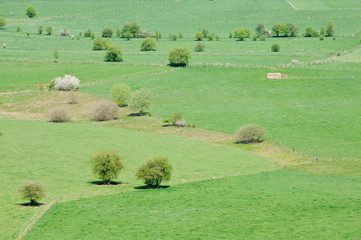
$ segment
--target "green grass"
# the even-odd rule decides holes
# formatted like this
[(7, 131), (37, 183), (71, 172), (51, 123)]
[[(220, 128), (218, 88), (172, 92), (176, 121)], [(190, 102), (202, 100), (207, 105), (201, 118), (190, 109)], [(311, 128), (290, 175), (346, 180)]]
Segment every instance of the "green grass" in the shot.
[(57, 204), (49, 211), (45, 215), (25, 239), (149, 239), (358, 239), (361, 233), (360, 227), (361, 221), (359, 217), (361, 213), (360, 203), (360, 177), (310, 174), (287, 169), (279, 171), (186, 184), (167, 189), (151, 190), (141, 190), (134, 192), (111, 196), (91, 198)]

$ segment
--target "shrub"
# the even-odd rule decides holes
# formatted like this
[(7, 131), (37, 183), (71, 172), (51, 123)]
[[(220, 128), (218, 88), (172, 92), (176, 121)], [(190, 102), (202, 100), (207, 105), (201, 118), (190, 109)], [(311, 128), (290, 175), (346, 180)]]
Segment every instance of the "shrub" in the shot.
[(144, 30), (140, 30), (138, 34), (136, 34), (136, 38), (149, 38), (147, 37), (151, 38), (154, 37), (152, 33), (149, 32)]
[(271, 47), (272, 52), (279, 52), (280, 50), (280, 46), (277, 44), (273, 44)]
[(111, 43), (107, 40), (105, 40), (99, 37), (96, 37), (93, 41), (93, 50), (106, 50), (110, 44)]
[(208, 29), (204, 27), (203, 29), (202, 27), (201, 33), (203, 34), (204, 38), (207, 38), (209, 33)]
[(178, 127), (186, 127), (187, 125), (187, 124), (184, 119), (180, 120), (177, 120), (174, 125)]
[(267, 38), (265, 35), (261, 35), (259, 40), (262, 41), (266, 41), (266, 37)]
[(84, 32), (84, 37), (91, 37), (92, 32), (91, 29), (88, 29), (88, 30)]
[(317, 31), (316, 32), (312, 26), (308, 26), (308, 28), (307, 26), (304, 34), (305, 37), (319, 37), (319, 35)]
[(26, 32), (27, 37), (31, 36), (30, 35), (30, 32)]
[(69, 31), (65, 30), (67, 29), (63, 29), (60, 31), (60, 35), (63, 36), (68, 36), (70, 34)]
[(211, 33), (207, 35), (208, 40), (211, 41), (214, 39), (214, 35), (216, 34), (213, 33)]
[(202, 42), (198, 42), (195, 47), (194, 50), (197, 52), (203, 52), (205, 48), (205, 44)]
[(46, 31), (47, 35), (51, 35), (53, 32), (53, 27), (49, 25), (49, 26), (46, 27)]
[(122, 38), (127, 38), (125, 39), (130, 40), (131, 37), (132, 39), (132, 34), (129, 32), (124, 32), (126, 33), (122, 33)]
[(77, 104), (78, 102), (78, 94), (75, 90), (71, 89), (73, 90), (70, 90), (69, 95), (69, 103), (72, 104)]
[(91, 33), (90, 36), (91, 39), (94, 39), (95, 38), (95, 34), (93, 33)]
[(178, 35), (179, 38), (183, 38), (183, 36), (182, 32), (179, 32)]
[(253, 41), (257, 41), (258, 38), (257, 35), (255, 35), (252, 37)]
[(69, 75), (65, 75), (63, 78), (59, 77), (55, 78), (54, 81), (54, 88), (58, 90), (61, 90), (68, 91), (72, 89), (74, 90), (78, 88), (80, 81), (79, 79), (73, 76)]
[(195, 39), (198, 41), (202, 41), (204, 37), (203, 33), (201, 32), (197, 32), (195, 36)]
[(43, 32), (43, 26), (39, 25), (41, 26), (38, 26), (38, 34), (42, 34)]
[(39, 205), (38, 201), (45, 197), (44, 189), (43, 186), (42, 186), (37, 183), (33, 182), (29, 182), (24, 184), (19, 188), (19, 193), (21, 194), (23, 199), (28, 200), (30, 201), (30, 205), (33, 206)]
[(122, 83), (114, 86), (111, 91), (111, 99), (119, 106), (123, 106), (127, 105), (131, 97), (131, 93), (130, 88), (128, 85)]
[(177, 121), (182, 120), (184, 120), (183, 113), (181, 112), (177, 112), (173, 113), (170, 121), (172, 125), (175, 125)]
[(246, 38), (249, 38), (250, 36), (250, 30), (243, 28), (239, 28), (235, 33), (236, 38), (237, 38), (241, 41), (242, 41)]
[[(294, 36), (294, 35), (298, 30), (297, 26), (296, 26), (292, 24), (286, 24), (288, 25), (280, 24), (275, 24), (272, 28), (272, 29), (274, 36), (278, 37), (281, 36), (285, 37), (290, 36), (293, 34), (292, 36)], [(294, 33), (292, 33), (291, 32), (290, 28), (291, 26), (294, 32)]]
[(6, 25), (6, 19), (1, 17), (0, 18), (0, 28), (7, 26)]
[(17, 26), (17, 32), (20, 32), (21, 31), (21, 27), (19, 26)]
[(329, 21), (327, 26), (326, 33), (326, 37), (333, 37), (335, 33), (335, 27), (332, 21)]
[(256, 31), (256, 35), (258, 38), (262, 36), (268, 37), (271, 36), (271, 31), (268, 29), (267, 28), (265, 24), (266, 23), (259, 23), (256, 28), (255, 31)]
[(114, 45), (108, 45), (105, 57), (105, 61), (112, 62), (122, 62), (123, 60), (122, 52), (120, 48), (118, 46)]
[(140, 46), (140, 50), (143, 51), (155, 51), (156, 49), (156, 42), (153, 38), (147, 37), (149, 38), (144, 39), (141, 44)]
[(320, 34), (320, 36), (325, 36), (326, 35), (326, 31), (324, 27), (321, 27)]
[(286, 25), (288, 27), (289, 31), (289, 35), (290, 37), (294, 37), (297, 36), (298, 32), (299, 34), (299, 30), (298, 26), (297, 26), (293, 24), (290, 23)]
[(184, 67), (188, 65), (189, 64), (189, 60), (191, 57), (190, 50), (186, 47), (177, 47), (173, 49), (172, 49), (169, 54), (169, 61), (171, 66), (180, 66)]
[(326, 38), (325, 37), (324, 35), (320, 35), (319, 39), (322, 41)]
[(129, 104), (129, 107), (133, 110), (138, 111), (140, 116), (142, 116), (144, 112), (144, 110), (150, 107), (151, 105), (151, 92), (147, 89), (143, 88), (135, 92), (134, 93)]
[(113, 35), (113, 30), (110, 28), (105, 28), (102, 32), (102, 37), (107, 38), (111, 38)]
[(245, 143), (262, 142), (265, 134), (265, 130), (260, 126), (255, 124), (248, 124), (238, 129), (234, 135), (236, 142), (241, 143)]
[(229, 34), (229, 38), (233, 38), (233, 33), (231, 31)]
[(124, 165), (122, 162), (123, 158), (118, 155), (117, 153), (109, 151), (104, 151), (94, 154), (91, 158), (91, 162), (93, 165), (93, 174), (104, 182), (104, 184), (110, 184), (112, 179), (116, 179), (121, 171), (124, 169)]
[(67, 109), (66, 109), (62, 107), (56, 107), (58, 108), (54, 108), (50, 113), (50, 118), (49, 118), (51, 122), (55, 122), (59, 123), (64, 122), (69, 122), (71, 120), (71, 116)]
[[(54, 52), (55, 63), (56, 62), (57, 62), (59, 58), (59, 55), (56, 49)], [(53, 81), (54, 83), (55, 85), (55, 81)]]
[(166, 157), (155, 157), (139, 167), (136, 174), (136, 178), (139, 179), (143, 180), (146, 185), (150, 188), (158, 188), (160, 185), (162, 181), (169, 181), (171, 177), (171, 172), (173, 169), (171, 165)]
[(116, 32), (116, 36), (120, 38), (121, 37), (121, 33), (120, 29), (117, 29)]
[(157, 41), (161, 38), (161, 34), (157, 29), (155, 32), (155, 37)]
[(36, 16), (37, 14), (37, 13), (36, 9), (32, 6), (28, 6), (25, 11), (25, 14), (30, 18), (32, 18)]
[(140, 31), (140, 25), (136, 22), (134, 20), (134, 22), (127, 24), (124, 25), (121, 32), (121, 36), (124, 38), (128, 38), (129, 35), (131, 37), (129, 38), (134, 38)]
[(178, 35), (176, 34), (169, 34), (170, 41), (171, 40), (176, 41), (178, 37)]
[(119, 108), (116, 103), (110, 101), (104, 100), (103, 100), (91, 108), (88, 114), (88, 118), (93, 121), (104, 121), (117, 119), (119, 115)]
[(219, 35), (215, 35), (216, 42), (217, 41), (221, 40), (220, 39)]

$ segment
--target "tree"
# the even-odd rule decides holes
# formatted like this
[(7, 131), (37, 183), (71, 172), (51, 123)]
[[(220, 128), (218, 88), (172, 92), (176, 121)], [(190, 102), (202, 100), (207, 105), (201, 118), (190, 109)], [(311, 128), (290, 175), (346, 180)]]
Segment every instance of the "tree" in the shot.
[(2, 28), (6, 26), (6, 19), (1, 17), (0, 18), (0, 28)]
[(32, 18), (36, 16), (37, 14), (37, 10), (32, 6), (28, 6), (25, 11), (25, 14), (30, 18)]
[(204, 34), (201, 32), (197, 32), (195, 36), (196, 40), (198, 41), (202, 41), (204, 37)]
[(169, 34), (170, 41), (171, 40), (176, 41), (178, 37), (178, 35), (176, 34)]
[(205, 44), (202, 42), (197, 42), (197, 43), (194, 49), (196, 52), (203, 52), (205, 48)]
[(110, 28), (105, 28), (102, 32), (102, 37), (105, 38), (111, 38), (113, 35), (113, 30)]
[(307, 26), (304, 34), (305, 37), (319, 37), (319, 35), (317, 31), (316, 32), (312, 26), (308, 26), (308, 28)]
[(124, 169), (124, 165), (122, 162), (123, 158), (118, 155), (117, 153), (110, 151), (102, 151), (95, 154), (91, 157), (91, 162), (93, 165), (93, 174), (104, 182), (104, 184), (110, 184), (112, 179), (116, 179), (119, 175), (120, 171)]
[(208, 29), (204, 27), (203, 29), (202, 27), (201, 33), (203, 34), (204, 38), (207, 38), (209, 33)]
[(122, 52), (120, 48), (118, 46), (111, 44), (109, 44), (107, 48), (106, 54), (105, 57), (105, 61), (112, 62), (122, 62), (123, 60)]
[(286, 37), (289, 36), (290, 32), (290, 30), (288, 26), (287, 25), (283, 25), (283, 23), (281, 26), (279, 35), (282, 36)]
[(137, 22), (133, 21), (135, 22), (129, 23), (124, 25), (121, 32), (121, 36), (124, 38), (128, 38), (127, 39), (136, 37), (136, 36), (140, 31), (140, 26)]
[(120, 29), (117, 29), (116, 32), (116, 36), (120, 38), (121, 37), (121, 33)]
[(140, 50), (143, 51), (155, 51), (157, 46), (156, 47), (156, 42), (153, 38), (147, 37), (149, 38), (144, 39), (141, 44), (140, 46)]
[(289, 27), (289, 36), (292, 37), (298, 36), (297, 35), (299, 32), (299, 30), (298, 26), (295, 25), (291, 23), (290, 23), (288, 24), (287, 25), (288, 29)]
[(335, 34), (335, 27), (332, 21), (329, 21), (327, 26), (326, 33), (326, 37), (333, 37)]
[(272, 52), (279, 52), (280, 50), (280, 46), (277, 44), (273, 44), (271, 47)]
[(137, 172), (136, 174), (136, 178), (139, 179), (143, 180), (146, 185), (150, 188), (158, 188), (160, 185), (162, 181), (169, 181), (171, 177), (171, 173), (173, 169), (172, 165), (169, 163), (168, 158), (164, 157), (156, 157), (154, 158), (149, 160), (144, 164), (139, 167)]
[(256, 124), (248, 124), (242, 127), (237, 130), (234, 136), (237, 143), (247, 143), (258, 142), (262, 142), (265, 134), (265, 130), (260, 126)]
[(250, 37), (250, 30), (243, 28), (239, 28), (235, 33), (236, 38), (237, 38), (241, 41), (242, 41), (246, 38)]
[(256, 35), (258, 38), (264, 35), (264, 36), (268, 37), (270, 34), (270, 30), (268, 29), (267, 28), (265, 24), (266, 23), (259, 23), (256, 28), (255, 31), (256, 31)]
[(320, 36), (325, 36), (326, 35), (326, 31), (324, 27), (321, 27), (320, 34)]
[(128, 103), (131, 97), (131, 93), (130, 88), (128, 85), (121, 83), (114, 86), (111, 91), (111, 99), (119, 105), (117, 106), (126, 106)]
[(169, 61), (171, 66), (179, 66), (184, 67), (188, 65), (189, 63), (189, 59), (191, 58), (191, 54), (189, 49), (186, 47), (177, 47), (173, 49), (172, 49), (169, 54)]
[(103, 39), (99, 37), (95, 37), (97, 38), (94, 38), (93, 43), (93, 50), (106, 50), (110, 44), (111, 43), (107, 40)]
[(134, 93), (129, 104), (129, 107), (133, 110), (138, 111), (140, 116), (142, 116), (144, 112), (144, 110), (150, 107), (151, 105), (151, 92), (147, 89), (143, 88), (135, 92)]
[(157, 30), (155, 32), (155, 36), (157, 42), (161, 37), (161, 33)]
[(42, 34), (43, 32), (43, 26), (39, 25), (41, 26), (38, 26), (38, 34)]
[(24, 184), (20, 187), (19, 192), (22, 196), (23, 199), (31, 201), (29, 205), (34, 206), (39, 205), (38, 201), (45, 197), (44, 190), (42, 186), (37, 183), (33, 182), (29, 182)]
[(280, 34), (282, 25), (280, 24), (276, 24), (272, 27), (273, 35), (274, 35), (278, 37)]
[(91, 37), (92, 32), (91, 29), (89, 29), (84, 32), (84, 37)]
[(53, 32), (53, 27), (49, 25), (49, 26), (46, 27), (46, 29), (47, 35), (51, 35)]

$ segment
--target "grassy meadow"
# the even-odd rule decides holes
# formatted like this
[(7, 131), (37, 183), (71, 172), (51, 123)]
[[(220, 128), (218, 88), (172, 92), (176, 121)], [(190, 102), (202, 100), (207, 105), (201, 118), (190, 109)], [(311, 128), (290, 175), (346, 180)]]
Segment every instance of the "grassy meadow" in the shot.
[[(0, 29), (0, 132), (0, 227), (0, 239), (15, 239), (29, 227), (24, 239), (360, 239), (360, 229), (361, 131), (361, 49), (360, 0), (289, 0), (266, 0), (245, 1), (137, 0), (12, 1), (0, 0), (0, 16), (6, 19), (7, 25)], [(128, 84), (133, 92), (145, 87), (152, 92), (152, 105), (147, 111), (151, 116), (134, 117), (128, 107), (120, 109), (119, 119), (107, 122), (90, 122), (87, 117), (89, 109), (102, 99), (110, 99), (111, 88), (118, 83)], [(154, 33), (157, 29), (163, 35), (157, 42), (157, 51), (140, 52), (141, 39), (127, 40), (114, 36), (108, 40), (122, 48), (124, 63), (108, 63), (104, 61), (105, 51), (92, 51), (93, 41), (82, 36), (77, 39), (79, 33), (91, 29), (98, 38), (105, 27), (116, 29), (136, 20), (142, 29)], [(120, 185), (100, 186), (91, 171), (90, 155), (100, 150), (114, 150), (125, 157), (126, 169), (116, 181)], [(136, 168), (155, 155), (168, 157), (174, 169), (171, 180), (158, 189), (143, 189), (143, 183), (135, 178)], [(270, 30), (275, 23), (294, 23), (300, 28), (297, 37), (271, 37), (264, 41), (252, 41), (257, 23), (265, 23)], [(31, 179), (45, 186), (46, 196), (39, 207), (27, 207), (17, 191), (21, 184)], [(267, 130), (264, 143), (248, 144), (235, 144), (233, 134), (239, 127), (249, 123), (262, 125)], [(69, 104), (68, 92), (48, 91), (47, 87), (52, 79), (67, 74), (80, 78), (77, 104)], [(189, 67), (179, 68), (169, 66), (168, 54), (171, 49), (179, 46), (188, 46), (192, 55)], [(336, 36), (324, 39), (302, 37), (306, 27), (311, 25), (318, 31), (330, 21), (335, 24)], [(195, 34), (204, 27), (220, 37), (219, 41), (204, 40), (205, 52), (194, 52)], [(61, 124), (49, 122), (49, 113), (57, 106), (65, 107), (73, 116), (72, 122)], [(178, 111), (183, 112), (186, 121), (196, 128), (165, 127), (162, 121)], [(252, 37), (240, 42), (228, 36), (240, 27), (250, 28)], [(39, 15), (29, 20), (25, 15), (25, 8), (30, 5), (37, 9)], [(38, 25), (54, 27), (53, 35), (37, 34)], [(266, 80), (266, 74), (282, 73), (282, 79)], [(169, 34), (182, 32), (183, 37), (173, 41), (168, 38)], [(280, 44), (281, 52), (271, 52), (271, 45)], [(65, 28), (71, 33), (68, 37), (60, 36), (59, 31)], [(39, 216), (43, 217), (33, 225), (28, 225)], [(59, 56), (57, 62), (53, 54), (56, 50)]]

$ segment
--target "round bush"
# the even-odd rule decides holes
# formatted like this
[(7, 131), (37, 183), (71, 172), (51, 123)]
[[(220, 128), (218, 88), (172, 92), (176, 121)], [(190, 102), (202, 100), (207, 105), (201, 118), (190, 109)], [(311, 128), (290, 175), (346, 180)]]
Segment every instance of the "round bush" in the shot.
[(272, 52), (279, 52), (280, 50), (280, 46), (277, 44), (273, 44), (271, 47)]
[(22, 196), (23, 199), (31, 201), (30, 202), (30, 206), (39, 205), (38, 202), (39, 201), (45, 197), (44, 190), (42, 186), (34, 182), (29, 182), (24, 184), (20, 187), (19, 192)]
[(119, 115), (119, 108), (117, 104), (113, 102), (105, 100), (103, 100), (90, 109), (89, 113), (88, 114), (89, 119), (93, 121), (104, 121), (117, 119)]
[(49, 26), (46, 27), (46, 29), (47, 35), (51, 35), (53, 32), (53, 27), (49, 25)]
[(116, 179), (119, 175), (120, 171), (124, 169), (124, 165), (121, 160), (124, 159), (117, 154), (118, 153), (112, 152), (103, 151), (95, 154), (91, 157), (91, 162), (93, 165), (93, 174), (104, 182), (104, 184), (110, 184), (112, 179)]
[(111, 99), (119, 105), (117, 106), (126, 106), (128, 103), (131, 97), (131, 91), (129, 86), (125, 84), (118, 84), (114, 86), (111, 91)]
[(37, 14), (37, 13), (36, 9), (32, 6), (28, 6), (25, 11), (25, 14), (30, 18), (32, 18), (36, 16)]
[(105, 61), (112, 62), (122, 62), (123, 60), (122, 52), (120, 48), (118, 46), (112, 45), (108, 45), (108, 46), (105, 57)]
[(137, 172), (136, 175), (137, 179), (139, 179), (143, 180), (146, 185), (150, 188), (156, 188), (160, 186), (160, 184), (163, 180), (165, 181), (169, 181), (171, 177), (171, 172), (173, 169), (168, 160), (168, 158), (162, 157), (155, 157), (139, 167)]
[(80, 81), (79, 79), (73, 76), (69, 75), (65, 75), (63, 78), (59, 77), (58, 77), (53, 80), (54, 82), (54, 88), (58, 90), (69, 91), (73, 89), (74, 90), (78, 88)]
[(191, 58), (191, 54), (189, 49), (186, 47), (177, 47), (173, 49), (172, 49), (169, 54), (169, 61), (171, 66), (180, 66), (184, 67), (188, 65), (189, 63), (189, 59)]
[(71, 120), (71, 116), (67, 109), (66, 109), (62, 107), (56, 107), (58, 108), (54, 108), (50, 113), (50, 121), (53, 122), (59, 122), (57, 123), (64, 122), (69, 122)]
[(7, 26), (6, 25), (6, 19), (1, 17), (0, 18), (0, 28)]
[(203, 33), (201, 32), (197, 32), (195, 36), (195, 39), (198, 41), (202, 41), (204, 37)]
[(241, 143), (245, 143), (262, 142), (265, 134), (265, 130), (260, 126), (255, 124), (248, 124), (238, 129), (234, 135), (236, 142)]
[(102, 37), (107, 38), (111, 38), (113, 35), (113, 30), (110, 28), (105, 28), (102, 33)]
[(132, 109), (139, 112), (139, 115), (142, 116), (144, 112), (145, 109), (150, 107), (151, 103), (151, 92), (147, 89), (143, 88), (135, 92), (134, 93), (131, 99), (129, 106)]
[(203, 52), (205, 48), (205, 44), (202, 42), (198, 42), (195, 47), (194, 50), (197, 52)]
[(153, 38), (147, 37), (149, 38), (144, 39), (141, 44), (140, 46), (140, 50), (143, 51), (155, 51), (156, 49), (156, 42)]
[(173, 113), (170, 121), (172, 125), (175, 125), (177, 121), (179, 121), (184, 120), (183, 113), (181, 112), (177, 112)]
[(97, 51), (98, 50), (103, 50), (107, 49), (107, 48), (109, 44), (108, 40), (105, 40), (99, 37), (95, 37), (97, 38), (94, 38), (93, 43), (93, 50)]

